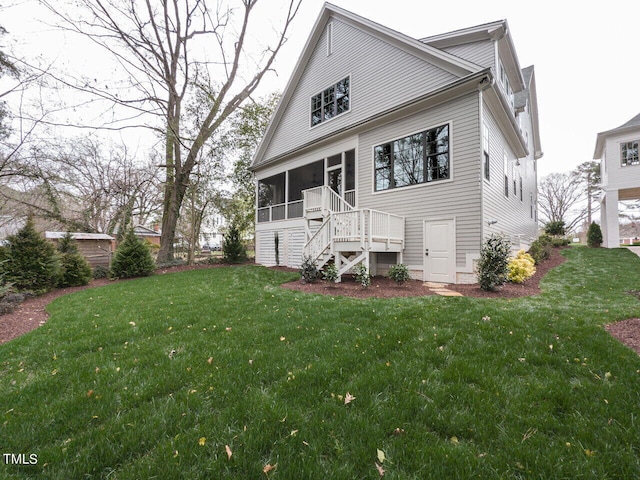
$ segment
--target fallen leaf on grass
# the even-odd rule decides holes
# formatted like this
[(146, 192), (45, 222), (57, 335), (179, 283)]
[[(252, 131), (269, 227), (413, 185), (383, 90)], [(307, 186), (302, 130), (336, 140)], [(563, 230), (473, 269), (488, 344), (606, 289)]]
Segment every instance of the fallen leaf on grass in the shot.
[(384, 476), (385, 472), (384, 468), (379, 464), (376, 462), (375, 461), (375, 465), (378, 471), (380, 477)]
[(209, 365), (212, 365), (213, 361), (213, 357), (209, 357), (207, 361)]
[(277, 464), (274, 465), (268, 464), (263, 468), (263, 473), (267, 474), (271, 471), (275, 469), (277, 466)]
[(225, 450), (229, 460), (230, 458), (231, 460), (232, 452), (229, 446), (227, 445), (225, 445)]
[(356, 397), (347, 392), (344, 398), (344, 403), (345, 405), (351, 403)]
[(206, 442), (206, 437), (200, 437), (198, 442), (200, 446), (204, 446)]
[(380, 464), (384, 463), (385, 459), (385, 455), (383, 451), (379, 449), (377, 449), (377, 457)]

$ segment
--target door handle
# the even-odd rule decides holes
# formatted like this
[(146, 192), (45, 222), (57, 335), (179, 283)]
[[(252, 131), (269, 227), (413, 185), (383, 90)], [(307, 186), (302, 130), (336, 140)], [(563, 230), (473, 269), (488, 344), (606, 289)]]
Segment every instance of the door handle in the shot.
[(425, 255), (428, 256), (429, 256), (429, 249), (426, 249), (425, 251)]

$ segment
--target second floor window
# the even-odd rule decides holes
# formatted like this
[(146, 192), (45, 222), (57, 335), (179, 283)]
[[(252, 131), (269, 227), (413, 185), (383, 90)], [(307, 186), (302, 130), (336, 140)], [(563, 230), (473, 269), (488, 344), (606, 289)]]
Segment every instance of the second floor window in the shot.
[(449, 137), (449, 125), (443, 125), (390, 142), (374, 147), (375, 190), (379, 191), (450, 178)]
[(639, 151), (639, 141), (631, 141), (629, 142), (625, 142), (621, 144), (621, 165), (623, 166), (636, 165), (640, 164)]
[(312, 127), (343, 113), (349, 111), (350, 107), (350, 78), (346, 77), (330, 87), (315, 95), (311, 99), (311, 125)]

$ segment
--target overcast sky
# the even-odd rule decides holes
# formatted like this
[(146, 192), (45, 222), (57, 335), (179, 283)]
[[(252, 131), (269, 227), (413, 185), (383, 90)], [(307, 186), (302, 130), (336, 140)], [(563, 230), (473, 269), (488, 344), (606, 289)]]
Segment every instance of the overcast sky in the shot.
[[(640, 41), (638, 25), (640, 18), (640, 0), (609, 0), (605, 2), (569, 2), (545, 0), (522, 2), (511, 0), (449, 0), (440, 2), (412, 0), (333, 0), (336, 5), (415, 38), (419, 38), (507, 18), (521, 67), (534, 65), (537, 81), (542, 146), (544, 155), (539, 164), (540, 175), (571, 170), (580, 163), (592, 159), (597, 133), (620, 126), (640, 112)], [(278, 75), (268, 78), (261, 90), (267, 92), (284, 88), (324, 2), (320, 0), (304, 0), (288, 41), (277, 62)], [(44, 36), (34, 34), (43, 26), (30, 22), (29, 12), (36, 10), (8, 8), (5, 0), (0, 11), (0, 22), (21, 44), (21, 48), (37, 53), (45, 52)], [(261, 0), (263, 10), (274, 15), (280, 14), (280, 8), (268, 9), (270, 5), (281, 6), (284, 0)], [(85, 56), (77, 62), (87, 62)], [(271, 22), (265, 17), (265, 26)]]

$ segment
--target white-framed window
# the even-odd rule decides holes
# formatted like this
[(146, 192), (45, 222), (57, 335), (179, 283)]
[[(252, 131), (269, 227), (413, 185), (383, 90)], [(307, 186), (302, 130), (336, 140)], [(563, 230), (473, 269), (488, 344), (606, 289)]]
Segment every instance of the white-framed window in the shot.
[(636, 165), (640, 164), (639, 151), (639, 145), (640, 141), (636, 140), (632, 141), (626, 142), (621, 143), (621, 165), (624, 166)]
[(311, 128), (322, 123), (350, 110), (350, 77), (346, 77), (341, 80), (311, 97)]
[(375, 191), (380, 191), (412, 185), (431, 182), (450, 178), (450, 145), (449, 124), (440, 126), (385, 143), (374, 147), (374, 185)]

